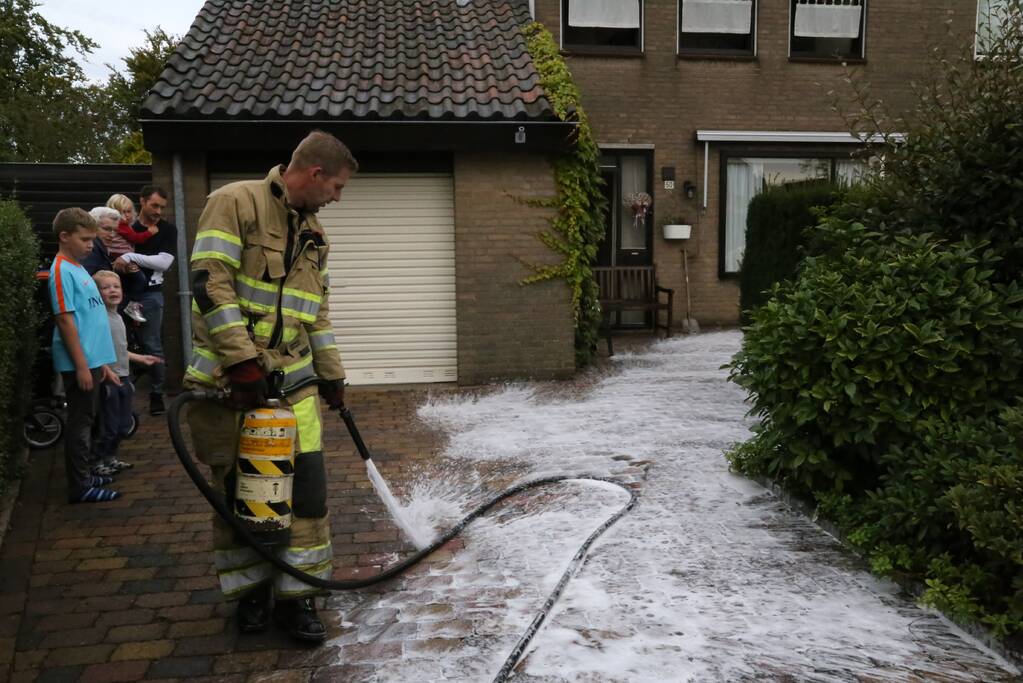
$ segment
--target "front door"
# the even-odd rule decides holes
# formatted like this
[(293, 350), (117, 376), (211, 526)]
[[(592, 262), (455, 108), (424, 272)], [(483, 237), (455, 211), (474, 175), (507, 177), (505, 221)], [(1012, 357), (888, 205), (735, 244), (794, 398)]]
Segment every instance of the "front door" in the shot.
[[(652, 264), (653, 208), (644, 215), (637, 215), (633, 210), (633, 197), (637, 192), (652, 196), (651, 174), (652, 154), (646, 151), (616, 151), (602, 154), (600, 164), (608, 210), (605, 216), (605, 239), (598, 252), (596, 266), (643, 266)], [(648, 325), (648, 315), (641, 311), (618, 314), (611, 322), (617, 327), (642, 327)]]

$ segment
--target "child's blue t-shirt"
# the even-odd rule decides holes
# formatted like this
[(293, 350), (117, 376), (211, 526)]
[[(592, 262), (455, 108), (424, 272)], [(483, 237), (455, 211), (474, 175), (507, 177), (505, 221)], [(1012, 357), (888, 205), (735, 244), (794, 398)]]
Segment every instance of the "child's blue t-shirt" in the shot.
[[(116, 359), (105, 305), (92, 277), (82, 266), (58, 254), (50, 268), (49, 287), (51, 304), (55, 315), (69, 312), (73, 314), (81, 347), (90, 368), (96, 368), (102, 365), (115, 363)], [(56, 325), (53, 332), (52, 356), (55, 369), (60, 373), (76, 370)]]

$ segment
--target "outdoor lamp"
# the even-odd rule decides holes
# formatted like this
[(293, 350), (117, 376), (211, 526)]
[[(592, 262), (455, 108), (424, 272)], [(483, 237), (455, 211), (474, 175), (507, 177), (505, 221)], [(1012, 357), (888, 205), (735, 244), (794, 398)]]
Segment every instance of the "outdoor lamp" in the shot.
[(696, 186), (692, 181), (686, 180), (683, 184), (683, 190), (687, 198), (691, 200), (695, 197)]

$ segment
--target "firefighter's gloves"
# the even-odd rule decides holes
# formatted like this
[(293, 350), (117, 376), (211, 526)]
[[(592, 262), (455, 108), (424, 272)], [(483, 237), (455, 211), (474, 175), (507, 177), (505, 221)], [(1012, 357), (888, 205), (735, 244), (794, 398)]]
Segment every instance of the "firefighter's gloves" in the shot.
[(265, 406), (268, 392), (268, 386), (266, 374), (255, 359), (250, 359), (231, 366), (226, 369), (230, 392), (226, 402), (233, 408), (239, 410), (245, 410)]
[(331, 410), (340, 410), (344, 405), (344, 383), (341, 378), (336, 380), (321, 380), (318, 389), (320, 395)]

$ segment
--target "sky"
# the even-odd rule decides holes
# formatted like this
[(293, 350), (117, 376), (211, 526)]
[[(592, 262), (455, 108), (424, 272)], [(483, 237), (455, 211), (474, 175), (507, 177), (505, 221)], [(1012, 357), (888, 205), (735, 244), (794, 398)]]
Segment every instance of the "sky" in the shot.
[(110, 72), (105, 65), (109, 63), (119, 69), (123, 68), (122, 58), (127, 57), (131, 48), (144, 44), (144, 31), (160, 26), (169, 34), (181, 36), (185, 34), (205, 0), (175, 0), (171, 2), (152, 0), (42, 0), (36, 9), (50, 22), (61, 27), (80, 31), (99, 45), (86, 61), (76, 55), (76, 60), (82, 65), (87, 78), (92, 81), (105, 81)]

